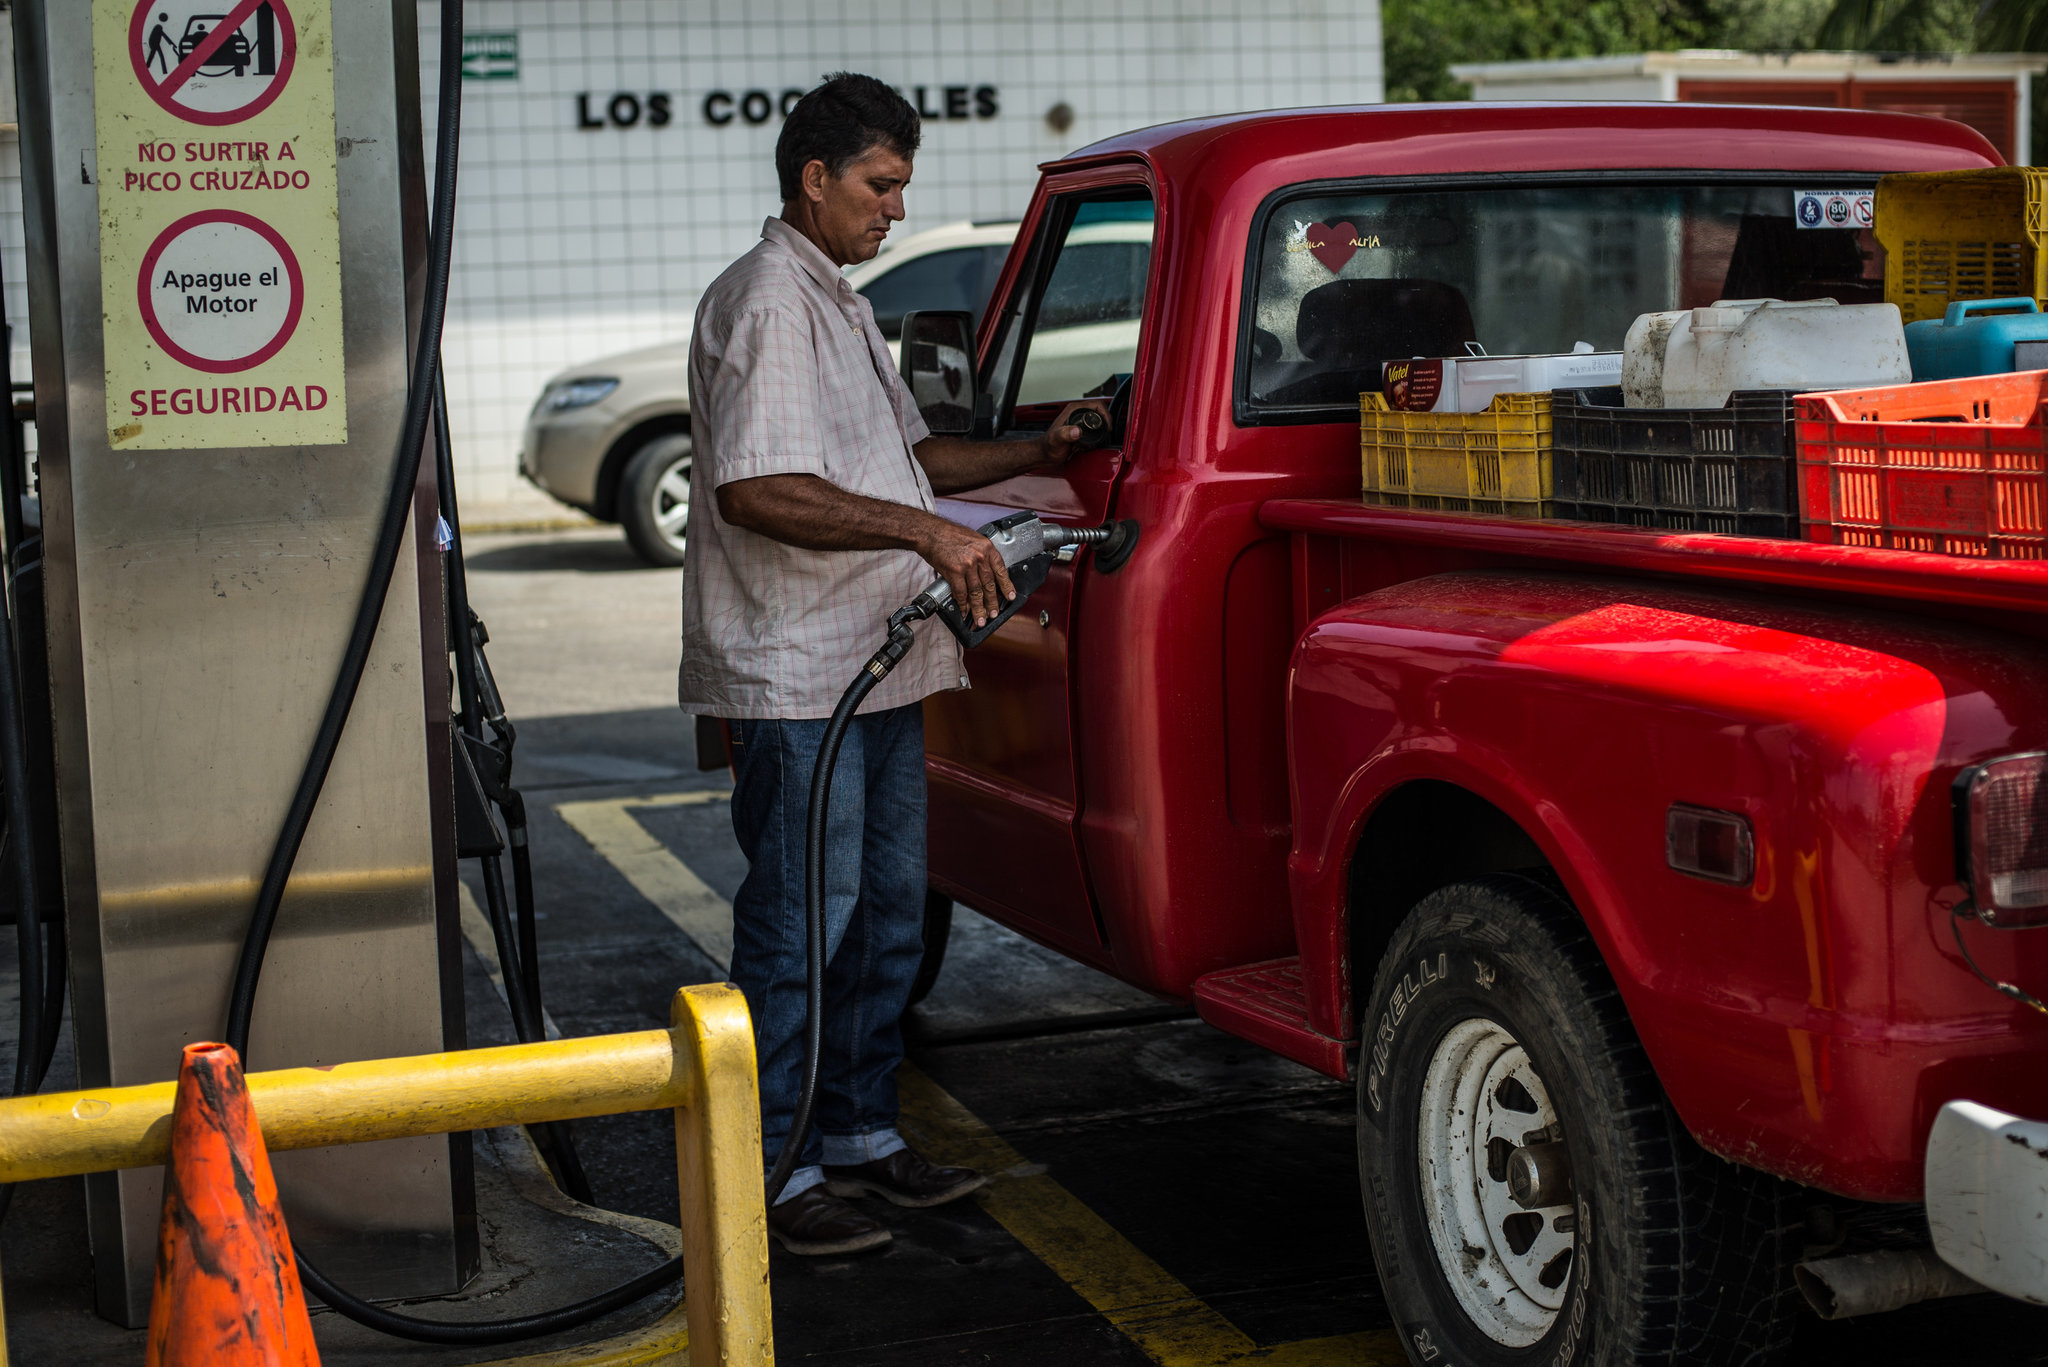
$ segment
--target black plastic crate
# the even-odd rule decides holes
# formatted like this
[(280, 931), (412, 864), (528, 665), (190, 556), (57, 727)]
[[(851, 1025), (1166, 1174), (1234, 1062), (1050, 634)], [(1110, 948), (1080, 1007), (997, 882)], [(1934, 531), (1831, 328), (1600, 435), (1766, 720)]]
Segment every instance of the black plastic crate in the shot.
[(1792, 391), (1738, 391), (1719, 409), (1633, 409), (1625, 407), (1618, 386), (1598, 389), (1553, 391), (1553, 485), (1557, 517), (1655, 528), (1798, 539)]

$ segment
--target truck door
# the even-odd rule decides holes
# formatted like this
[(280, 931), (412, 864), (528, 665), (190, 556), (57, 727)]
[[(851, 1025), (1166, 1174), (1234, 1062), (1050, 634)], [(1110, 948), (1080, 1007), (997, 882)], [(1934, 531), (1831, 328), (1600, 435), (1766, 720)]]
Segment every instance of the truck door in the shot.
[[(933, 886), (1076, 957), (1102, 961), (1105, 953), (1076, 837), (1077, 793), (1069, 680), (1071, 628), (1087, 573), (1078, 593), (1074, 566), (1059, 566), (1030, 604), (966, 659), (972, 690), (936, 695), (925, 704), (931, 785), (930, 864)], [(1039, 436), (1068, 401), (1110, 394), (1135, 370), (1152, 252), (1154, 205), (1150, 190), (1134, 183), (1105, 184), (1099, 170), (1086, 188), (1054, 192), (1037, 219), (1016, 279), (995, 322), (986, 387), (997, 402), (997, 436), (1016, 439)], [(1096, 525), (1112, 516), (1116, 484), (1125, 463), (1121, 449), (1103, 449), (1081, 456), (1060, 469), (1031, 472), (961, 497), (980, 508), (942, 501), (941, 511), (976, 525), (1003, 509), (1027, 509), (1067, 524)]]

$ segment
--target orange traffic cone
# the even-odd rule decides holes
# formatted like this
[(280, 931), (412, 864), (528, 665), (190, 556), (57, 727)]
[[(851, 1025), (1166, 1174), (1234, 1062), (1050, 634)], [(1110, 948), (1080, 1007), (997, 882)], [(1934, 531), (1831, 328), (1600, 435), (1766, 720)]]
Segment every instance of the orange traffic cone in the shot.
[(234, 1048), (222, 1043), (198, 1043), (184, 1048), (175, 1101), (146, 1356), (147, 1367), (318, 1367), (318, 1355), (271, 1168)]

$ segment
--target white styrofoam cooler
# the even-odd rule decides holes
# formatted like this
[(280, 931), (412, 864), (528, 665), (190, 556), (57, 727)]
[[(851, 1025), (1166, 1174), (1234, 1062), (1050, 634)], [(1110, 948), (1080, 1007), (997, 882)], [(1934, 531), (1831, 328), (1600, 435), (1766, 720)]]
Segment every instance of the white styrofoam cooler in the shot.
[(1596, 352), (1585, 343), (1572, 353), (1497, 356), (1485, 355), (1418, 359), (1407, 362), (1386, 362), (1382, 377), (1410, 368), (1441, 366), (1441, 386), (1430, 406), (1410, 410), (1449, 413), (1483, 413), (1498, 394), (1541, 392), (1562, 388), (1589, 388), (1618, 385), (1621, 381), (1622, 352)]
[(1498, 394), (1542, 392), (1564, 388), (1574, 389), (1613, 386), (1620, 382), (1622, 352), (1595, 352), (1590, 349), (1566, 354), (1460, 358), (1457, 363), (1458, 410), (1462, 412), (1483, 412)]

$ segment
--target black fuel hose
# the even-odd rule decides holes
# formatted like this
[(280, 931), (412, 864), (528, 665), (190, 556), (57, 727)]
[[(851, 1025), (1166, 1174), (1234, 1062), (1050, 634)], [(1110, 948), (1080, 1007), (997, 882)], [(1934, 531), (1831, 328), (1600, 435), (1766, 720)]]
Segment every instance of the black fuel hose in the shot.
[(14, 944), (20, 953), (20, 1037), (14, 1046), (14, 1095), (25, 1096), (37, 1088), (37, 1067), (43, 1057), (43, 906), (35, 877), (35, 833), (29, 822), (29, 736), (20, 724), (20, 679), (14, 670), (14, 627), (6, 608), (6, 594), (0, 594), (0, 783), (6, 784), (6, 827), (8, 831), (8, 863), (14, 866)]
[(18, 1097), (34, 1091), (38, 1083), (44, 1013), (43, 950), (40, 933), (42, 912), (35, 866), (35, 844), (31, 822), (23, 713), (12, 628), (4, 593), (0, 593), (0, 784), (4, 784), (10, 862), (13, 866), (19, 966), (20, 1028), (14, 1069), (13, 1094)]
[[(19, 959), (20, 1032), (16, 1052), (12, 1095), (19, 1097), (34, 1093), (41, 1083), (42, 1035), (45, 1014), (42, 947), (40, 933), (41, 910), (35, 867), (35, 844), (30, 823), (27, 784), (26, 743), (10, 622), (4, 594), (0, 594), (0, 783), (4, 783), (10, 861), (14, 867), (17, 943)], [(10, 1209), (14, 1186), (0, 1187), (0, 1221)]]
[(766, 1203), (772, 1207), (796, 1168), (810, 1132), (821, 1065), (824, 1010), (823, 991), (826, 932), (825, 864), (831, 783), (844, 736), (861, 702), (906, 654), (914, 640), (909, 622), (923, 613), (906, 607), (890, 618), (888, 642), (872, 656), (843, 693), (826, 726), (812, 772), (805, 833), (807, 954), (805, 1060), (790, 1130), (765, 1184)]
[[(20, 957), (19, 977), (20, 1023), (12, 1095), (28, 1095), (40, 1085), (45, 1012), (40, 900), (35, 867), (36, 845), (29, 812), (27, 746), (20, 674), (16, 668), (13, 626), (4, 592), (0, 592), (0, 781), (5, 783), (5, 812), (17, 903), (17, 946)], [(22, 510), (16, 493), (22, 469), (12, 408), (11, 333), (5, 314), (4, 279), (0, 279), (0, 389), (9, 408), (0, 437), (0, 459), (8, 462), (7, 477), (0, 482), (7, 503), (0, 511), (0, 527), (4, 527), (6, 554), (17, 553), (23, 538)]]
[[(538, 952), (524, 802), (510, 781), (514, 732), (491, 688), (491, 710), (485, 710), (483, 681), (489, 673), (481, 652), (481, 625), (471, 610), (467, 587), (443, 363), (437, 375), (434, 437), (439, 510), (448, 538), (444, 560), (446, 624), (453, 643), (458, 704), (455, 745), (484, 744), (483, 727), (490, 723), (497, 735), (503, 769), (484, 795), (498, 804), (505, 818), (506, 840), (512, 851), (517, 928), (516, 955), (511, 925), (495, 853), (478, 856), (485, 873), (489, 917), (516, 1037), (524, 1044), (545, 1040), (545, 1015), (538, 970)], [(566, 1120), (527, 1127), (563, 1190), (576, 1201), (592, 1205), (593, 1194)]]
[[(12, 634), (24, 737), (31, 784), (43, 795), (54, 798), (54, 790), (42, 786), (45, 773), (34, 744), (35, 717), (48, 718), (47, 690), (31, 672), (32, 652), (41, 648), (42, 538), (40, 533), (25, 535), (18, 548), (11, 548), (14, 563), (8, 577), (14, 609)], [(28, 1092), (38, 1092), (49, 1075), (60, 1040), (64, 1001), (68, 985), (67, 928), (59, 901), (40, 926), (44, 941), (43, 998), (39, 1029), (40, 1048)], [(26, 837), (31, 843), (28, 853), (38, 896), (48, 898), (52, 892), (49, 842), (53, 834), (48, 823), (36, 827), (36, 813), (31, 809)], [(9, 441), (15, 462), (22, 461), (18, 422), (9, 422)], [(0, 337), (5, 335), (4, 315), (0, 315)]]
[[(17, 644), (6, 592), (0, 589), (0, 784), (4, 784), (5, 854), (13, 873), (18, 958), (19, 1025), (11, 1095), (19, 1097), (37, 1092), (48, 1072), (61, 1020), (65, 945), (61, 924), (53, 928), (48, 947), (52, 960), (45, 974), (41, 897), (36, 864), (38, 850), (28, 786), (29, 767), (22, 676), (17, 667)], [(18, 491), (22, 466), (12, 407), (11, 344), (4, 308), (4, 281), (0, 281), (0, 392), (9, 406), (0, 435), (0, 459), (8, 463), (8, 474), (0, 483), (7, 505), (0, 525), (5, 527), (5, 554), (12, 556), (21, 550), (23, 527)], [(13, 1185), (0, 1187), (0, 1221), (11, 1207)]]

